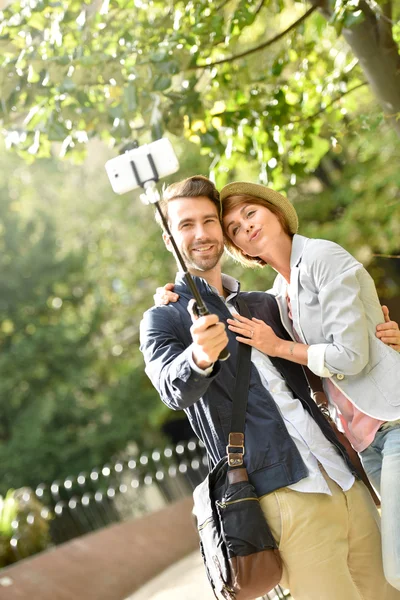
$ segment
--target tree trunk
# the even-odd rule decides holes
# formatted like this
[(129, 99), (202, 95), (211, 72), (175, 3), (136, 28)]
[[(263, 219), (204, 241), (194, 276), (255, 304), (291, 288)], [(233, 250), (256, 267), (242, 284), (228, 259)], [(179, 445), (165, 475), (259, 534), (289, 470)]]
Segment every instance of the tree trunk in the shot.
[[(393, 38), (391, 16), (391, 1), (389, 0), (382, 7), (383, 14), (378, 17), (365, 2), (360, 2), (360, 7), (364, 14), (364, 20), (350, 28), (343, 29), (343, 35), (357, 58), (374, 94), (381, 105), (387, 118), (400, 137), (400, 61), (399, 50)], [(319, 5), (322, 14), (329, 19), (330, 13), (326, 5), (321, 8), (321, 2), (317, 0), (312, 0), (313, 4)]]

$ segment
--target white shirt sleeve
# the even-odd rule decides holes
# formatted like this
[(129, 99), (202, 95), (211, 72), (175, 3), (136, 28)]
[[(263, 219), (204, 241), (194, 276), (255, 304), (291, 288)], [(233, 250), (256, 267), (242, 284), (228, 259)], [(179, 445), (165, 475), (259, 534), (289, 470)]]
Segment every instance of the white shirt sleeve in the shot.
[(198, 367), (195, 363), (193, 359), (192, 353), (189, 354), (188, 361), (190, 366), (192, 370), (205, 377), (209, 376), (212, 372), (214, 367), (214, 363), (209, 367), (205, 369), (202, 369)]
[(325, 354), (329, 344), (315, 344), (310, 346), (309, 347), (307, 353), (308, 360), (307, 365), (310, 370), (314, 373), (320, 377), (329, 377), (334, 376), (325, 365)]

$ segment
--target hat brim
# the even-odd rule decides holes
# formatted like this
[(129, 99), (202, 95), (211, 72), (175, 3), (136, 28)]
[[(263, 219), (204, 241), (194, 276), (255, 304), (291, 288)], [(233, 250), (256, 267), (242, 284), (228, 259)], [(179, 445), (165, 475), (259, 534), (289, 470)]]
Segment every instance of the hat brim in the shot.
[(248, 195), (263, 199), (280, 208), (280, 209), (286, 220), (290, 233), (295, 234), (298, 229), (298, 216), (291, 202), (284, 196), (278, 192), (260, 184), (245, 182), (234, 182), (224, 186), (220, 192), (221, 209), (223, 206), (224, 201), (228, 196), (239, 195)]

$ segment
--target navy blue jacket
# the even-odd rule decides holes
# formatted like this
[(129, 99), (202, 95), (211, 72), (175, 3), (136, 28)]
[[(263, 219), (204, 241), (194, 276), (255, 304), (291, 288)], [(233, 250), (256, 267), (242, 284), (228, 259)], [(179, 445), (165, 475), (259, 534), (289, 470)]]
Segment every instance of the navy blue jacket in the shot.
[[(191, 318), (187, 310), (188, 303), (192, 296), (186, 284), (182, 273), (178, 273), (175, 284), (175, 290), (180, 296), (178, 302), (149, 309), (144, 315), (140, 329), (141, 348), (146, 364), (146, 372), (166, 405), (175, 410), (184, 409), (194, 431), (204, 443), (212, 463), (216, 464), (225, 455), (230, 426), (238, 344), (233, 333), (228, 330), (230, 358), (223, 362), (217, 361), (210, 376), (206, 377), (194, 371), (189, 364), (192, 340), (190, 334)], [(307, 476), (308, 471), (297, 449), (284, 424), (278, 409), (269, 391), (262, 385), (257, 369), (252, 365), (246, 416), (245, 437), (245, 462), (250, 480), (259, 496), (294, 483)], [(355, 474), (344, 448), (340, 444), (328, 423), (309, 394), (308, 384), (301, 366), (280, 358), (270, 357), (271, 361), (280, 372), (293, 393), (318, 424), (327, 438), (334, 444), (349, 466), (350, 470)], [(280, 338), (290, 339), (281, 322), (277, 303), (272, 295), (262, 292), (240, 293), (253, 316), (267, 322)], [(195, 277), (195, 282), (210, 312), (218, 315), (224, 323), (231, 315), (226, 305), (203, 279)]]

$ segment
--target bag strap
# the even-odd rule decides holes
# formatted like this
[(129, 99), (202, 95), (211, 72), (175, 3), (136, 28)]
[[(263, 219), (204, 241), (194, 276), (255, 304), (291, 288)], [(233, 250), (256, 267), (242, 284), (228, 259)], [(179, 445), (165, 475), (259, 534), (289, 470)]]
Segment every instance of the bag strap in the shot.
[[(245, 421), (251, 370), (251, 346), (243, 343), (239, 343), (237, 356), (235, 388), (232, 406), (232, 415), (230, 431), (227, 449), (228, 461), (229, 467), (238, 467), (243, 465), (244, 445), (244, 437)], [(251, 319), (251, 314), (244, 300), (239, 295), (236, 300), (240, 314)]]

